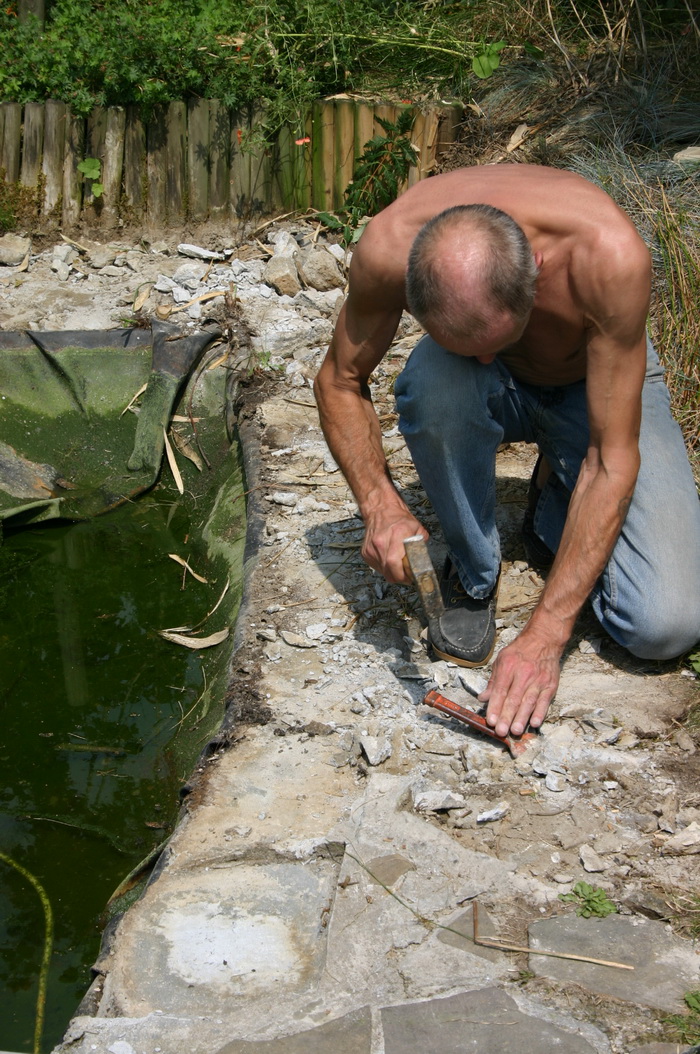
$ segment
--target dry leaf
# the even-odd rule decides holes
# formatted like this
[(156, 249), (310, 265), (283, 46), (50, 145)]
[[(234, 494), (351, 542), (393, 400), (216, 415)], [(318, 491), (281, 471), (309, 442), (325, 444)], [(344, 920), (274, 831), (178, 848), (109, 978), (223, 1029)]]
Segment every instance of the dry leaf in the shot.
[(199, 582), (203, 584), (208, 584), (208, 580), (194, 571), (186, 560), (174, 553), (171, 553), (167, 556), (184, 568), (188, 572)]
[(169, 466), (173, 475), (177, 488), (180, 494), (184, 494), (184, 486), (181, 474), (178, 467), (173, 450), (168, 438), (166, 430), (164, 428), (163, 433), (165, 445), (165, 450)]
[(134, 395), (128, 404), (124, 409), (120, 415), (120, 417), (129, 410), (140, 396), (145, 392), (147, 388), (147, 384), (144, 384)]
[(230, 632), (228, 628), (206, 637), (199, 638), (186, 635), (165, 630), (158, 631), (163, 638), (173, 643), (195, 650), (216, 646), (226, 640)]
[(170, 305), (160, 305), (156, 307), (155, 313), (158, 319), (163, 320), (167, 320), (172, 312), (174, 311), (174, 306)]
[(148, 284), (140, 289), (134, 301), (133, 309), (136, 313), (141, 310), (148, 298), (153, 287), (152, 284)]
[(176, 429), (172, 429), (170, 434), (174, 445), (180, 453), (191, 461), (201, 473), (203, 470), (203, 464), (199, 455), (190, 444)]
[(515, 130), (512, 135), (507, 146), (507, 151), (512, 152), (520, 146), (528, 134), (529, 126), (525, 123), (521, 123)]

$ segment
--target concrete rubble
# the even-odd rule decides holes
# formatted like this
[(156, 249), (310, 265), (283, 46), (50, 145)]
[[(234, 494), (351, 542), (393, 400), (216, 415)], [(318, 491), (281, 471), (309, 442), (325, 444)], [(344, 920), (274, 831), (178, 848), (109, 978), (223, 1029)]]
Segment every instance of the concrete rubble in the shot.
[[(136, 312), (199, 324), (213, 316), (240, 337), (235, 361), (250, 373), (241, 393), (251, 504), (265, 521), (247, 568), (247, 595), (232, 672), (231, 698), (243, 695), (259, 722), (236, 726), (196, 771), (181, 820), (149, 886), (104, 943), (92, 986), (57, 1051), (75, 1054), (296, 1054), (409, 1054), (550, 1050), (602, 1054), (686, 1050), (668, 1039), (663, 1015), (684, 1012), (683, 994), (700, 987), (700, 948), (689, 936), (700, 848), (700, 754), (682, 719), (698, 689), (677, 665), (635, 661), (601, 635), (590, 611), (583, 612), (565, 659), (560, 690), (547, 722), (528, 752), (515, 761), (498, 746), (422, 705), (431, 686), (469, 707), (489, 674), (431, 660), (414, 591), (385, 584), (360, 559), (362, 528), (353, 499), (323, 441), (310, 389), (340, 306), (349, 255), (305, 221), (271, 224), (238, 246), (211, 237), (211, 244), (63, 242), (0, 267), (0, 327), (78, 330), (122, 324)], [(518, 532), (535, 453), (525, 446), (510, 446), (499, 454), (499, 517), (504, 559), (498, 617), (501, 642), (513, 639), (536, 601), (542, 582), (524, 561)], [(444, 555), (440, 534), (398, 431), (389, 389), (420, 333), (406, 316), (390, 353), (374, 374), (372, 386), (393, 474), (405, 498), (429, 529), (436, 566)], [(604, 890), (619, 911), (605, 918), (582, 918), (561, 897), (582, 881)], [(555, 954), (586, 957), (619, 965), (601, 965)]]

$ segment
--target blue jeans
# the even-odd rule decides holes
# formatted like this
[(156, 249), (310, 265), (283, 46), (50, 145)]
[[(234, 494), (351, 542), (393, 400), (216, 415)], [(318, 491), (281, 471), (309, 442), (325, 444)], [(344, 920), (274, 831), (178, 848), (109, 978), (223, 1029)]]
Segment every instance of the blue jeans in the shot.
[[(500, 565), (500, 545), (495, 519), (495, 454), (500, 443), (523, 441), (537, 444), (553, 470), (539, 500), (535, 516), (535, 531), (554, 553), (561, 539), (570, 499), (589, 440), (585, 381), (555, 388), (519, 383), (498, 359), (488, 365), (448, 352), (426, 335), (417, 345), (395, 386), (399, 422), (423, 486), (437, 514), (449, 550), (465, 588), (475, 599), (487, 596), (494, 586)], [(670, 400), (657, 355), (648, 340), (647, 371), (643, 389), (640, 443), (641, 467), (629, 511), (609, 562), (590, 595), (596, 616), (613, 639), (643, 659), (669, 659), (689, 650), (700, 637), (700, 503), (679, 427), (670, 414)]]

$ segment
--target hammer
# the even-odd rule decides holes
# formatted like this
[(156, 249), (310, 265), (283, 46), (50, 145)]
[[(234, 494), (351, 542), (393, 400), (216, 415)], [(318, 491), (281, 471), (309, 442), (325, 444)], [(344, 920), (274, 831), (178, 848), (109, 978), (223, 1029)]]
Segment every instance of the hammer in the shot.
[(419, 534), (404, 539), (405, 556), (403, 561), (405, 570), (413, 580), (419, 595), (425, 614), (429, 621), (438, 619), (444, 614), (445, 610), (439, 583), (424, 539)]

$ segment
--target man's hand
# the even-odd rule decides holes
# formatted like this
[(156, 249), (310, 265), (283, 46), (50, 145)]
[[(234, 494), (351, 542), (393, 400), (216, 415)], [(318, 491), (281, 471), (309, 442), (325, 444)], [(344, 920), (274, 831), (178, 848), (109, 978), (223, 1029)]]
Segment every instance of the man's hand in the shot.
[(365, 516), (365, 535), (362, 551), (362, 557), (370, 566), (382, 574), (388, 582), (405, 584), (410, 581), (403, 564), (405, 553), (403, 540), (414, 535), (419, 535), (427, 541), (429, 534), (408, 510), (393, 508), (389, 510), (382, 509)]
[(526, 627), (519, 637), (499, 653), (494, 663), (491, 677), (486, 688), (479, 696), (479, 701), (488, 702), (486, 719), (499, 735), (521, 735), (529, 723), (534, 729), (541, 725), (559, 684), (561, 648)]

